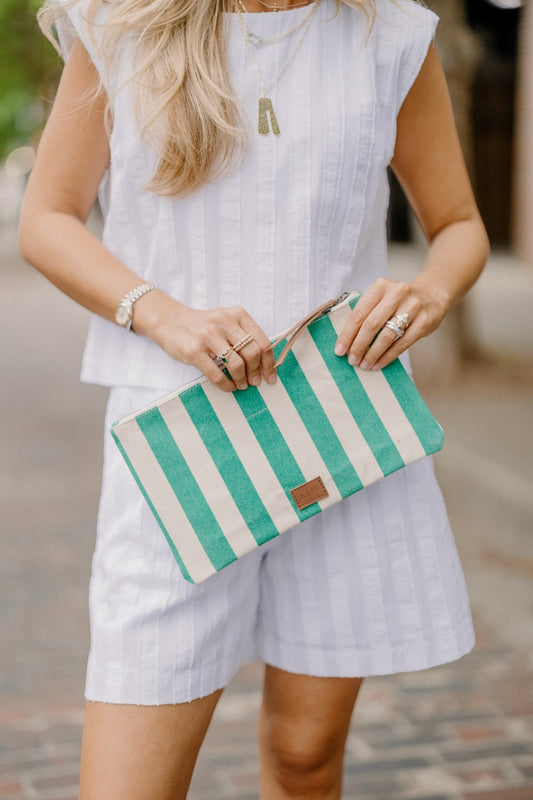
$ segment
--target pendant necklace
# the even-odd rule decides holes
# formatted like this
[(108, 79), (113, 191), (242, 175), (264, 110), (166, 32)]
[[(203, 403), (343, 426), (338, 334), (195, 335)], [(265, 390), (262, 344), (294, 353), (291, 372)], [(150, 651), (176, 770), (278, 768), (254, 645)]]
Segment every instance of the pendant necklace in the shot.
[[(254, 37), (247, 25), (237, 0), (235, 0), (234, 5), (242, 35), (250, 57), (251, 65), (256, 75), (261, 92), (258, 102), (258, 134), (263, 135), (269, 135), (271, 130), (276, 135), (280, 134), (279, 125), (274, 110), (271, 98), (267, 97), (267, 93), (271, 90), (288, 68), (297, 54), (310, 28), (312, 21), (322, 0), (315, 0), (308, 15), (301, 24), (291, 31), (272, 40), (266, 40), (256, 36), (258, 41), (252, 42), (248, 34)], [(294, 49), (279, 71), (269, 83), (265, 84), (254, 58), (253, 47), (278, 41), (303, 28), (303, 30)]]

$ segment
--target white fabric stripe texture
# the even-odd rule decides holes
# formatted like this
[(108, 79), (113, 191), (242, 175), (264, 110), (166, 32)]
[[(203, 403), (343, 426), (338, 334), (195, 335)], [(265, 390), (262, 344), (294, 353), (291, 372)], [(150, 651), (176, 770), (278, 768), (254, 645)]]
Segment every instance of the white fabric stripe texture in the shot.
[[(204, 580), (231, 562), (329, 506), (411, 462), (439, 449), (442, 443), (441, 431), (398, 361), (392, 368), (395, 374), (365, 373), (333, 355), (333, 344), (359, 294), (353, 293), (303, 331), (278, 372), (278, 383), (231, 394), (222, 393), (203, 378), (112, 426), (113, 435), (172, 547), (184, 576), (193, 583)], [(414, 407), (418, 432), (412, 426)]]

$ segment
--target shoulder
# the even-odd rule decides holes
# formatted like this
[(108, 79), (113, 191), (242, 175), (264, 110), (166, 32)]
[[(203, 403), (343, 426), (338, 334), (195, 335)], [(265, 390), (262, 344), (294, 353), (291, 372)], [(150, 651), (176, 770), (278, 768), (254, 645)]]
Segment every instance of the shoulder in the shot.
[(104, 3), (99, 0), (48, 0), (48, 5), (53, 11), (56, 21), (57, 31), (64, 54), (67, 55), (74, 39), (79, 38), (90, 53), (96, 48), (104, 30), (109, 14), (108, 4)]
[(110, 6), (101, 0), (52, 0), (51, 5), (55, 13), (57, 34), (64, 59), (67, 59), (73, 44), (76, 39), (80, 40), (99, 73), (105, 87), (108, 88), (108, 71), (104, 66), (106, 62), (104, 55), (104, 43)]
[(376, 0), (376, 17), (369, 41), (373, 49), (378, 79), (384, 102), (396, 115), (420, 70), (433, 40), (438, 22), (438, 16), (428, 8), (415, 0)]
[(378, 37), (383, 38), (406, 37), (420, 35), (429, 32), (433, 37), (438, 21), (437, 15), (426, 6), (414, 0), (376, 0), (376, 16), (373, 33)]

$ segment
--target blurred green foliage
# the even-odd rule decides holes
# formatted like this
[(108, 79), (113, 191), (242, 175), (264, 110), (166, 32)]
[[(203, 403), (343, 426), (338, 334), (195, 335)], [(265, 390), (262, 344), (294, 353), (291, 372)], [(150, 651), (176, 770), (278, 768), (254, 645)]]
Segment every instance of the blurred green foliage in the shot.
[(36, 13), (42, 0), (0, 0), (0, 160), (6, 156), (12, 148), (29, 143), (42, 126), (44, 122), (54, 96), (56, 84), (61, 70), (61, 59), (41, 32), (36, 20)]

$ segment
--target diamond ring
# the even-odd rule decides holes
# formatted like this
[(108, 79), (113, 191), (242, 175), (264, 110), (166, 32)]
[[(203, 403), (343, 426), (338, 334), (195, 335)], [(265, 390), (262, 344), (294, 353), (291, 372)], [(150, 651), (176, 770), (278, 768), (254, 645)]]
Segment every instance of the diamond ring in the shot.
[(391, 330), (395, 333), (397, 339), (403, 336), (410, 322), (409, 314), (405, 313), (403, 314), (394, 316), (385, 323), (384, 327), (385, 327)]

